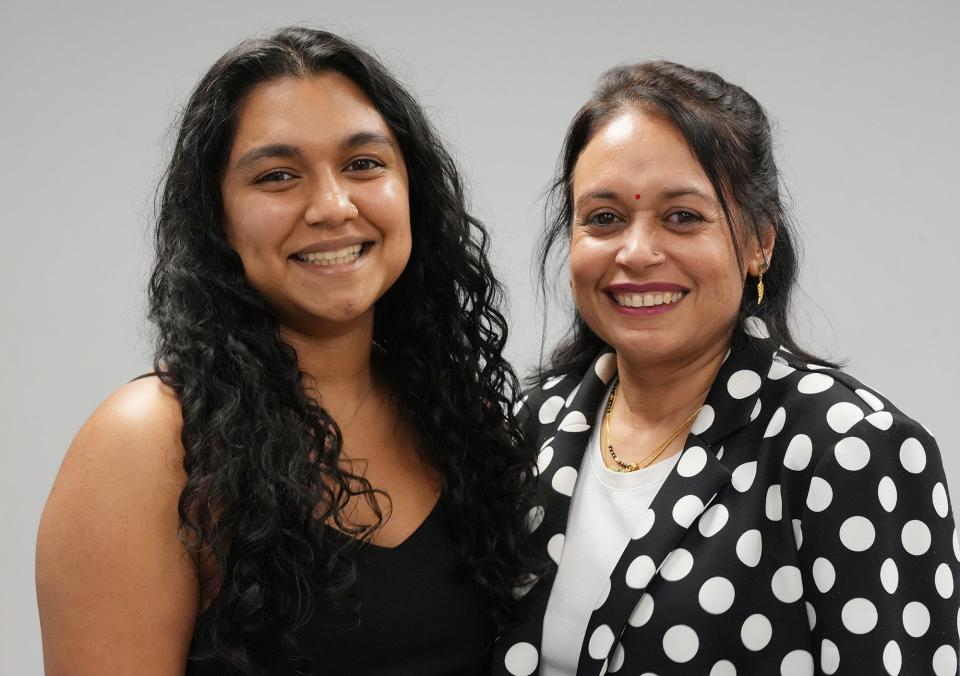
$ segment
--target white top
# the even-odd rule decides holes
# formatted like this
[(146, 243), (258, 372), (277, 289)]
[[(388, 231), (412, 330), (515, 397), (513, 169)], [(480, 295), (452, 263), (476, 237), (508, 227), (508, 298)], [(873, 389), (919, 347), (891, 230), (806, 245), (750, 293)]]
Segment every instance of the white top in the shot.
[(649, 506), (681, 454), (676, 454), (647, 468), (628, 473), (616, 472), (606, 467), (601, 454), (600, 433), (603, 412), (609, 396), (609, 390), (601, 405), (581, 465), (572, 498), (564, 544), (555, 581), (547, 605), (543, 626), (540, 676), (564, 676), (576, 673), (581, 647), (592, 612), (603, 604), (610, 590), (610, 576), (633, 534), (641, 515)]

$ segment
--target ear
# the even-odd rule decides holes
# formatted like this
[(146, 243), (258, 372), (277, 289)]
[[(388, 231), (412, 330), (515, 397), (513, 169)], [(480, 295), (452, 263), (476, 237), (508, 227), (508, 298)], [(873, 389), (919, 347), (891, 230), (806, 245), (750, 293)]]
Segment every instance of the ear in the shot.
[(761, 227), (759, 235), (754, 245), (749, 250), (747, 264), (747, 271), (750, 276), (759, 276), (761, 269), (761, 265), (765, 263), (764, 271), (772, 265), (772, 257), (775, 244), (776, 234), (776, 229), (772, 224)]

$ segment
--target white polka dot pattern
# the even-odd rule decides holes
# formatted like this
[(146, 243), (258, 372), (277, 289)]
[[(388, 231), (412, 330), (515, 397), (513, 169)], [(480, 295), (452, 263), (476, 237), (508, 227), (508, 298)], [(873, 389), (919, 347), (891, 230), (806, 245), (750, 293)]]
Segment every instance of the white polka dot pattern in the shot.
[(711, 537), (717, 534), (726, 524), (729, 518), (729, 513), (726, 507), (721, 504), (717, 504), (708, 508), (701, 516), (698, 523), (698, 528), (701, 534), (705, 537)]
[(813, 676), (814, 672), (813, 656), (807, 651), (801, 649), (792, 651), (785, 656), (781, 664), (780, 672), (781, 676)]
[(914, 601), (907, 603), (903, 610), (902, 617), (904, 630), (913, 638), (918, 638), (924, 635), (930, 627), (930, 615), (926, 606), (922, 602)]
[(732, 478), (732, 484), (737, 491), (741, 492), (745, 492), (751, 488), (756, 475), (757, 461), (751, 461), (742, 464), (733, 471)]
[(785, 424), (786, 418), (786, 410), (782, 407), (778, 407), (771, 418), (764, 433), (764, 438), (769, 438), (777, 436), (782, 430)]
[(709, 676), (737, 676), (737, 672), (733, 663), (727, 660), (720, 660), (714, 664), (709, 673)]
[(685, 577), (691, 570), (695, 561), (688, 550), (679, 548), (672, 551), (666, 558), (661, 567), (659, 572), (661, 577), (668, 581), (676, 581)]
[(832, 488), (829, 483), (820, 477), (815, 476), (811, 479), (805, 505), (813, 512), (821, 512), (829, 506), (833, 498), (833, 493)]
[(858, 422), (863, 419), (864, 415), (860, 408), (854, 404), (847, 402), (839, 402), (831, 407), (827, 412), (827, 423), (833, 430), (841, 434), (845, 433)]
[(568, 466), (557, 470), (551, 482), (553, 489), (557, 492), (565, 496), (571, 496), (573, 492), (578, 472), (575, 468)]
[(772, 626), (768, 618), (762, 614), (753, 614), (746, 619), (741, 628), (741, 639), (744, 645), (748, 650), (755, 651), (759, 651), (765, 648), (771, 640), (772, 634)]
[(584, 414), (578, 411), (574, 411), (567, 414), (562, 421), (559, 429), (566, 432), (582, 432), (587, 430), (591, 427), (586, 421)]
[(836, 578), (836, 572), (829, 560), (823, 557), (818, 557), (814, 562), (812, 568), (812, 574), (815, 585), (820, 592), (825, 594), (832, 589)]
[(606, 625), (601, 625), (593, 632), (588, 645), (588, 654), (595, 659), (605, 659), (615, 641), (615, 637), (611, 628)]
[(896, 485), (889, 476), (884, 476), (878, 485), (878, 497), (882, 507), (887, 512), (891, 512), (895, 509), (897, 501), (897, 492)]
[(926, 454), (924, 448), (916, 438), (909, 438), (902, 443), (900, 450), (900, 460), (904, 469), (914, 474), (918, 474), (922, 472), (926, 465)]
[(708, 404), (704, 404), (700, 412), (691, 427), (691, 432), (694, 434), (700, 434), (707, 430), (712, 426), (715, 416), (713, 407)]
[(840, 665), (840, 655), (838, 646), (834, 642), (829, 639), (823, 639), (821, 642), (820, 663), (820, 667), (823, 672), (828, 675), (835, 674)]
[(802, 576), (800, 570), (794, 566), (783, 566), (774, 573), (771, 585), (774, 596), (783, 603), (793, 603), (801, 599), (803, 592)]
[(733, 604), (735, 597), (735, 589), (730, 581), (723, 577), (717, 577), (709, 578), (702, 586), (698, 595), (698, 600), (701, 607), (707, 612), (714, 615), (718, 615), (727, 611)]
[(813, 373), (802, 377), (797, 386), (798, 391), (804, 394), (817, 394), (825, 391), (834, 385), (834, 379), (829, 375), (818, 373)]
[(753, 529), (744, 533), (737, 542), (736, 547), (736, 552), (737, 556), (744, 565), (751, 567), (756, 567), (760, 560), (762, 552), (762, 537), (759, 530)]
[(876, 607), (872, 602), (864, 598), (854, 598), (847, 602), (843, 607), (841, 616), (843, 625), (849, 631), (855, 634), (865, 634), (873, 630), (877, 623), (878, 619), (878, 615)]
[(900, 672), (902, 665), (902, 656), (899, 646), (896, 641), (891, 640), (885, 646), (882, 655), (882, 662), (885, 669), (890, 676), (897, 676)]
[(748, 370), (741, 370), (733, 374), (727, 382), (727, 388), (729, 395), (735, 399), (745, 399), (759, 390), (762, 382), (760, 376), (755, 372)]
[(644, 593), (641, 597), (638, 603), (628, 619), (628, 625), (635, 627), (640, 627), (647, 623), (651, 617), (654, 609), (655, 602), (650, 594)]
[(677, 473), (681, 476), (687, 478), (695, 476), (703, 469), (707, 462), (707, 455), (705, 449), (695, 446), (685, 450), (677, 464), (676, 469)]
[(843, 468), (849, 471), (857, 471), (862, 469), (866, 466), (870, 459), (870, 450), (866, 443), (857, 437), (846, 437), (837, 443), (835, 449), (837, 461)]
[(949, 645), (942, 645), (935, 651), (932, 662), (933, 671), (936, 676), (955, 676), (957, 671), (958, 663), (957, 653), (954, 647)]
[(949, 502), (943, 482), (937, 482), (934, 487), (932, 493), (932, 503), (938, 516), (945, 518), (949, 511)]
[(941, 563), (936, 569), (935, 578), (935, 586), (939, 595), (946, 600), (953, 596), (954, 589), (954, 581), (953, 574), (949, 565), (945, 563)]
[(675, 503), (672, 511), (672, 515), (675, 522), (685, 528), (689, 527), (703, 511), (704, 505), (700, 498), (694, 495), (686, 495)]
[(891, 558), (887, 558), (881, 566), (880, 573), (881, 583), (885, 591), (889, 594), (894, 594), (897, 590), (899, 582), (899, 570), (895, 561)]
[[(782, 350), (773, 358), (734, 349), (727, 357), (675, 465), (650, 508), (631, 518), (630, 540), (612, 575), (600, 583), (580, 652), (580, 673), (652, 676), (733, 676), (747, 674), (956, 674), (960, 626), (960, 547), (936, 441), (885, 399), (838, 369), (811, 366)], [(526, 523), (554, 563), (562, 557), (567, 512), (577, 488), (585, 443), (616, 370), (616, 356), (607, 352), (582, 379), (565, 377), (527, 394), (525, 407), (535, 426), (544, 507), (528, 508)], [(537, 654), (541, 628), (535, 608), (530, 622), (497, 643), (497, 675), (535, 672), (548, 657)], [(546, 603), (542, 585), (523, 598), (531, 605)], [(758, 319), (747, 331), (767, 330)]]
[(693, 629), (685, 625), (678, 625), (668, 629), (663, 638), (663, 649), (668, 658), (677, 663), (686, 663), (693, 659), (699, 648), (699, 637)]
[(804, 434), (798, 434), (792, 438), (787, 447), (784, 457), (784, 466), (795, 471), (803, 471), (809, 464), (812, 454), (812, 443), (809, 437)]
[(541, 424), (545, 424), (552, 423), (556, 418), (564, 403), (564, 397), (553, 396), (546, 400), (539, 409), (538, 418)]
[(539, 660), (539, 656), (535, 647), (529, 643), (524, 642), (513, 645), (506, 653), (504, 661), (507, 672), (513, 676), (528, 676), (536, 670)]

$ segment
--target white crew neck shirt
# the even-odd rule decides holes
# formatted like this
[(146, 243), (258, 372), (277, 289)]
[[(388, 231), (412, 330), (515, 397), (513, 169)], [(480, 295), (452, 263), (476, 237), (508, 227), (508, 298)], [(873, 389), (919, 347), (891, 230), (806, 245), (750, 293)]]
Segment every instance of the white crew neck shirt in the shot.
[(649, 506), (679, 458), (679, 453), (644, 469), (626, 473), (613, 471), (605, 466), (601, 451), (600, 430), (609, 391), (603, 399), (582, 462), (572, 498), (563, 548), (557, 573), (547, 605), (543, 627), (540, 676), (568, 676), (576, 673), (581, 649), (591, 614), (604, 603), (610, 589), (610, 576), (631, 538), (643, 513)]

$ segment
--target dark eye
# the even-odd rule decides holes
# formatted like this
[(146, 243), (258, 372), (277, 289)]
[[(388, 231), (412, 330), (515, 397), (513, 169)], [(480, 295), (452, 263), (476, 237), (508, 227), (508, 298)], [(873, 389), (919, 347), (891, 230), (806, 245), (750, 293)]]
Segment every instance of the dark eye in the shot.
[(347, 168), (352, 171), (361, 171), (359, 172), (368, 171), (383, 166), (382, 163), (379, 162), (370, 158), (360, 158), (353, 160), (349, 163)]
[(702, 220), (701, 216), (693, 212), (684, 210), (681, 210), (674, 212), (668, 216), (668, 220), (672, 223), (679, 225), (684, 225), (696, 223)]
[(614, 224), (617, 220), (616, 214), (610, 211), (600, 211), (590, 216), (586, 221), (587, 224), (602, 226), (606, 226)]
[(255, 181), (257, 183), (281, 183), (296, 179), (295, 175), (288, 171), (282, 170), (272, 170), (258, 177)]

